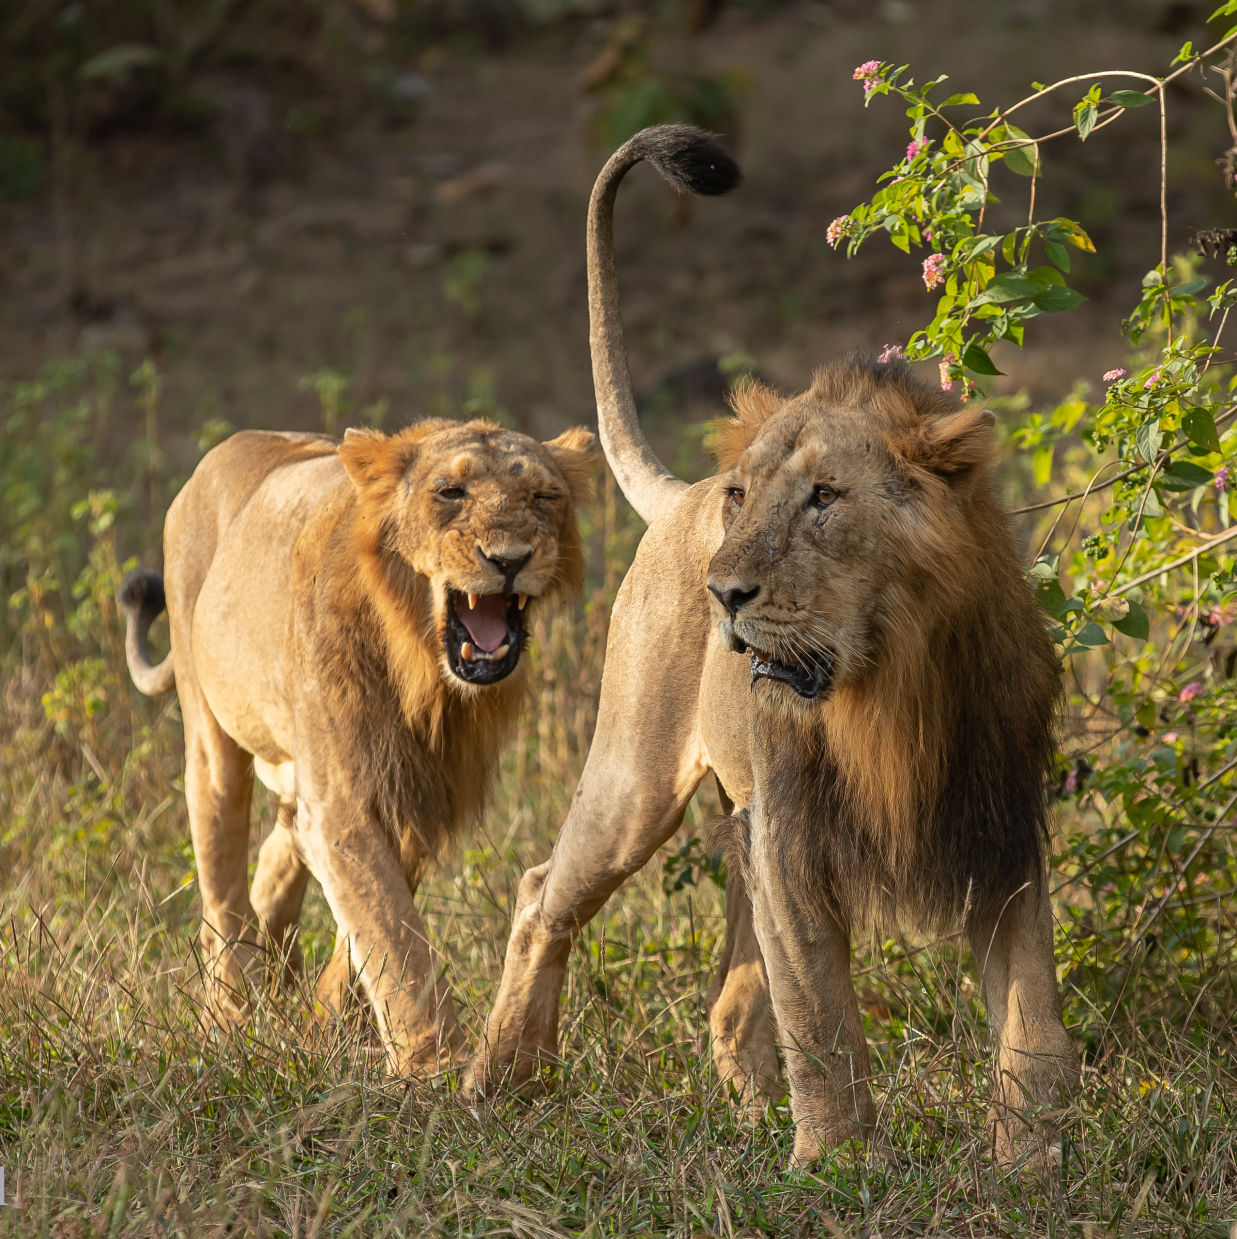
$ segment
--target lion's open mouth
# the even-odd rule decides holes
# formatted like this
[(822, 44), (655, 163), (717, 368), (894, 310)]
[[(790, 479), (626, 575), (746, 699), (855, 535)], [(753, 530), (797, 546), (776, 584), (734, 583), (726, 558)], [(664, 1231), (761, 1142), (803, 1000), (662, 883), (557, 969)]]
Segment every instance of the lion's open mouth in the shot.
[(732, 646), (739, 652), (749, 654), (751, 658), (750, 672), (752, 689), (759, 678), (767, 678), (787, 684), (800, 697), (811, 699), (826, 694), (832, 685), (836, 661), (831, 654), (813, 651), (798, 662), (787, 662), (754, 648), (737, 637)]
[(475, 595), (450, 589), (447, 593), (447, 611), (445, 641), (448, 664), (453, 674), (467, 683), (481, 685), (496, 683), (510, 674), (517, 666), (526, 637), (524, 609), (529, 595), (513, 593)]

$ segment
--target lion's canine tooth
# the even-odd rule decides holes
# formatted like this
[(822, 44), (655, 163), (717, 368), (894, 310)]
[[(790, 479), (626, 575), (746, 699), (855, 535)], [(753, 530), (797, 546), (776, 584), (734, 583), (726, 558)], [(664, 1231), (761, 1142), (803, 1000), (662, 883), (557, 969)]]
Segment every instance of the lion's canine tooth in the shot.
[(471, 642), (465, 641), (460, 644), (460, 654), (462, 659), (466, 661), (473, 659), (475, 654), (474, 647)]
[(522, 611), (525, 607), (528, 601), (529, 595), (525, 593), (517, 593), (517, 601), (518, 609)]
[(468, 601), (469, 609), (474, 611), (477, 605), (478, 597), (475, 593), (469, 592), (466, 596)]
[(490, 653), (489, 658), (493, 661), (497, 661), (505, 657), (509, 650), (509, 643), (504, 643)]

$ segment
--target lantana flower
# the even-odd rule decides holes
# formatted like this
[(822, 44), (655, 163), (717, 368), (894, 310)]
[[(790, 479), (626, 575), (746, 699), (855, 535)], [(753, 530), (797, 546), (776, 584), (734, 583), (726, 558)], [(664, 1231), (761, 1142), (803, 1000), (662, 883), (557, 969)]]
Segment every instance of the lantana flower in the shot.
[(1125, 368), (1119, 367), (1107, 371), (1103, 374), (1102, 380), (1107, 383), (1113, 382), (1125, 376), (1127, 372)]
[(931, 290), (941, 283), (944, 277), (944, 270), (946, 263), (946, 256), (942, 253), (938, 252), (930, 255), (923, 261), (922, 274), (926, 289)]

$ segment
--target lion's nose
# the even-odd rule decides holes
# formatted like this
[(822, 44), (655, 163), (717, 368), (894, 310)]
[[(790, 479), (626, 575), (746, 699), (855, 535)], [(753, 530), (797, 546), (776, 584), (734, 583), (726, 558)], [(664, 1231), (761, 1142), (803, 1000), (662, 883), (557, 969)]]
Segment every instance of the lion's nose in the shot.
[(758, 595), (761, 589), (759, 585), (747, 590), (737, 587), (731, 587), (727, 588), (716, 586), (711, 581), (708, 585), (709, 590), (726, 609), (732, 618), (736, 617), (739, 609)]
[(504, 577), (506, 585), (509, 591), (516, 576), (532, 557), (532, 551), (520, 553), (487, 554), (478, 546), (476, 552), (479, 559), (497, 569)]

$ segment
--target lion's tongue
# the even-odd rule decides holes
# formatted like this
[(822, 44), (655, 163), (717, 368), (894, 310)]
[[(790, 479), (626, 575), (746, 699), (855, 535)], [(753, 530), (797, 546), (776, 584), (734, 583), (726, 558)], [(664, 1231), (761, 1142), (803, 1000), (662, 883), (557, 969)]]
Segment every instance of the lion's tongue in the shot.
[(508, 598), (502, 594), (479, 596), (475, 607), (470, 608), (466, 597), (461, 598), (456, 612), (478, 648), (487, 653), (491, 652), (506, 640), (508, 632), (507, 618)]

